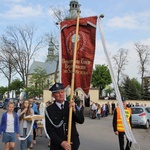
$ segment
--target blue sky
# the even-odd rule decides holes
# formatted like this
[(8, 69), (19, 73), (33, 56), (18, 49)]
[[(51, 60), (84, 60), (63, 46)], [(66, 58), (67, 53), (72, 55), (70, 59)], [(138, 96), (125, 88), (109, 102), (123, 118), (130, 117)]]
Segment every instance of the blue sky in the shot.
[[(106, 16), (102, 19), (102, 23), (104, 31), (106, 42), (107, 47), (110, 57), (117, 53), (120, 48), (124, 48), (129, 50), (128, 64), (126, 67), (125, 73), (131, 77), (135, 77), (140, 79), (140, 75), (138, 73), (138, 57), (136, 52), (134, 48), (134, 42), (140, 42), (147, 45), (150, 45), (150, 10), (149, 8), (150, 4), (150, 0), (88, 0), (77, 0), (81, 5), (81, 16), (84, 17), (103, 14)], [(0, 35), (4, 32), (7, 26), (12, 25), (35, 25), (38, 29), (38, 35), (48, 32), (52, 32), (56, 31), (57, 34), (57, 29), (54, 25), (53, 20), (51, 16), (52, 12), (49, 6), (62, 7), (62, 9), (69, 9), (70, 0), (0, 0)], [(95, 59), (95, 64), (106, 64), (106, 61), (99, 35), (99, 30), (97, 27), (97, 43)], [(47, 52), (47, 49), (44, 49), (38, 52), (35, 60), (39, 60), (43, 61), (44, 56)], [(7, 82), (2, 74), (0, 76), (1, 79), (0, 86), (6, 86)], [(149, 73), (146, 75), (150, 75), (150, 66), (149, 69)]]

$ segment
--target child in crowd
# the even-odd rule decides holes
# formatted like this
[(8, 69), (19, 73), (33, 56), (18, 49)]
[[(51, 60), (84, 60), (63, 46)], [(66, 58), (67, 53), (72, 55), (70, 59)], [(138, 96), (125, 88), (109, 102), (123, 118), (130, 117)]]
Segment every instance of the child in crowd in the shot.
[[(30, 106), (29, 102), (28, 100), (24, 100), (21, 106), (21, 109), (18, 110), (19, 121), (20, 125), (20, 136), (25, 138), (28, 134), (30, 130), (31, 126), (31, 123), (33, 122), (26, 120), (25, 121), (25, 117), (30, 115), (34, 115), (34, 113)], [(30, 146), (32, 141), (33, 129), (27, 139), (27, 150), (30, 150)], [(21, 150), (26, 150), (25, 141), (26, 140), (21, 140), (20, 149)]]
[(14, 112), (14, 107), (15, 107), (13, 102), (9, 102), (7, 107), (7, 111), (4, 113), (3, 114), (1, 119), (0, 130), (0, 139), (2, 135), (2, 142), (6, 143), (5, 144), (5, 150), (14, 150), (15, 146), (16, 136), (19, 137), (19, 124), (18, 117), (17, 113)]

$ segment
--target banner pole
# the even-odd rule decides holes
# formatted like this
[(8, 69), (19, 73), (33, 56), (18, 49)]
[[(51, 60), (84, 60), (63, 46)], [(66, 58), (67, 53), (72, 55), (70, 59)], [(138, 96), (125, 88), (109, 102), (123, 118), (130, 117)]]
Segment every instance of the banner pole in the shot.
[[(80, 12), (80, 10), (78, 10), (77, 22), (76, 27), (76, 33), (75, 44), (73, 58), (72, 74), (71, 83), (71, 91), (70, 102), (74, 101), (73, 100), (74, 92), (74, 87), (75, 73), (76, 60), (77, 48), (78, 37), (79, 27)], [(72, 111), (73, 111), (71, 106), (69, 110), (69, 114), (68, 129), (68, 137), (67, 141), (70, 145), (71, 141), (71, 135), (72, 121)]]

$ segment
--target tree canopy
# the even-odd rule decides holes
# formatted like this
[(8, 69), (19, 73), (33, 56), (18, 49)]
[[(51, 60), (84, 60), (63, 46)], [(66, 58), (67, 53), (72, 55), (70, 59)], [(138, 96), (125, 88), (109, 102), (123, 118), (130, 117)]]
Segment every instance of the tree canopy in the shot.
[(33, 73), (30, 79), (29, 80), (31, 86), (27, 88), (27, 92), (29, 97), (33, 96), (32, 97), (38, 96), (41, 97), (39, 96), (43, 95), (43, 90), (44, 88), (48, 88), (50, 84), (49, 80), (47, 80), (47, 76), (48, 76), (45, 69), (40, 68), (42, 67), (36, 67), (38, 68), (34, 69), (34, 73), (35, 71), (34, 75)]
[(107, 85), (111, 83), (112, 83), (110, 73), (108, 67), (105, 65), (96, 65), (94, 70), (93, 68), (92, 79), (92, 83), (93, 87), (98, 87), (100, 90), (100, 95), (101, 93), (101, 92), (106, 86)]
[(126, 76), (123, 81), (122, 84), (122, 88), (121, 86), (122, 90), (120, 91), (122, 91), (121, 95), (127, 99), (134, 100), (141, 99), (141, 84), (136, 80), (138, 79), (133, 78), (131, 79), (127, 76)]

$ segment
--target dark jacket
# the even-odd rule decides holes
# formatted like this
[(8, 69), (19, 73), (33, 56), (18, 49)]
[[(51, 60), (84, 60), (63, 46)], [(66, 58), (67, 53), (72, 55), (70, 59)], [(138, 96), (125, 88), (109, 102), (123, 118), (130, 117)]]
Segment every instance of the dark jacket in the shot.
[[(61, 120), (65, 121), (64, 122), (62, 126), (58, 127), (56, 127), (50, 123), (49, 119), (48, 119), (46, 115), (46, 128), (47, 132), (51, 139), (51, 144), (50, 149), (53, 150), (63, 150), (62, 146), (61, 148), (61, 144), (63, 141), (67, 141), (67, 131), (68, 127), (69, 111), (69, 104), (66, 100), (65, 102), (63, 111), (62, 109), (61, 111), (58, 106), (57, 106), (55, 102), (47, 108), (48, 115), (54, 124), (56, 125), (60, 124)], [(76, 109), (76, 113), (73, 112), (72, 121), (71, 141), (72, 142), (73, 142), (72, 146), (72, 150), (77, 150), (80, 144), (79, 137), (79, 135), (76, 128), (76, 123), (82, 124), (84, 121), (83, 111), (81, 109), (80, 111)]]

